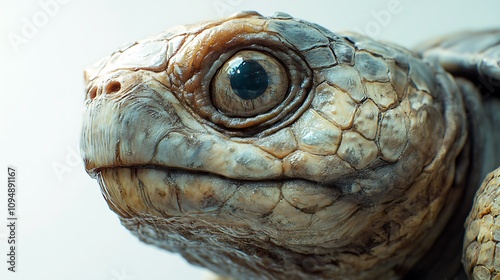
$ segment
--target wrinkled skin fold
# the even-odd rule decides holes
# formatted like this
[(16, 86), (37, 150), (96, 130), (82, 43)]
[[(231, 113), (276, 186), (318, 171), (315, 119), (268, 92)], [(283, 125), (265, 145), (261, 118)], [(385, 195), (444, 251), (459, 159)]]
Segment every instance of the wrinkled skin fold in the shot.
[[(205, 267), (223, 276), (248, 279), (399, 279), (407, 275), (423, 275), (428, 268), (423, 256), (430, 254), (429, 260), (440, 259), (443, 252), (430, 249), (442, 233), (450, 230), (448, 220), (464, 218), (453, 214), (465, 196), (471, 144), (461, 82), (456, 81), (436, 63), (423, 62), (416, 54), (395, 45), (383, 44), (358, 34), (335, 34), (317, 25), (280, 14), (267, 17), (249, 11), (218, 21), (170, 29), (154, 37), (128, 45), (86, 71), (87, 95), (81, 141), (81, 150), (87, 171), (98, 180), (107, 203), (119, 216), (123, 225), (144, 241), (183, 255), (191, 263)], [(229, 85), (220, 69), (243, 50), (274, 59), (266, 67), (269, 76), (276, 74), (273, 69), (285, 69), (271, 81), (273, 89), (254, 100), (239, 99), (221, 85)], [(460, 262), (453, 260), (442, 273), (458, 273)]]

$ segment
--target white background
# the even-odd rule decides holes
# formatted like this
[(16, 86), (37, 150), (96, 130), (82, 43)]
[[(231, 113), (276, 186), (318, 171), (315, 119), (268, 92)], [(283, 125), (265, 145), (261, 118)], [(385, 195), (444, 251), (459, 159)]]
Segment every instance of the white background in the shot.
[[(500, 0), (457, 1), (403, 0), (355, 1), (245, 1), (239, 0), (169, 1), (146, 1), (49, 0), (0, 0), (0, 279), (103, 279), (110, 280), (183, 279), (202, 279), (207, 276), (204, 270), (191, 267), (180, 257), (141, 243), (121, 226), (115, 214), (110, 211), (101, 196), (98, 184), (86, 174), (78, 156), (78, 143), (84, 94), (83, 69), (115, 50), (124, 43), (154, 35), (170, 26), (217, 18), (242, 10), (256, 10), (265, 15), (280, 11), (318, 23), (334, 31), (345, 30), (356, 30), (378, 38), (395, 42), (410, 48), (423, 40), (457, 31), (493, 27), (500, 28)], [(18, 218), (18, 261), (15, 274), (7, 271), (7, 232), (6, 221), (7, 165), (14, 165), (18, 170), (17, 214)], [(26, 34), (26, 26), (31, 24), (36, 28)], [(43, 3), (56, 3), (48, 11)], [(388, 5), (395, 5), (397, 11), (388, 9)]]

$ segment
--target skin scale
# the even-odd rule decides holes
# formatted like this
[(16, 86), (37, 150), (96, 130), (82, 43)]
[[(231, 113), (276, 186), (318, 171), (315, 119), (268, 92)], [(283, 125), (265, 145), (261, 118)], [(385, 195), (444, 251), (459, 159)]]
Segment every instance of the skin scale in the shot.
[[(154, 37), (128, 45), (86, 70), (87, 92), (81, 140), (81, 152), (88, 173), (97, 179), (110, 209), (117, 213), (123, 225), (143, 241), (180, 254), (193, 264), (203, 266), (222, 276), (237, 279), (454, 279), (496, 279), (500, 264), (500, 246), (500, 227), (498, 193), (500, 170), (486, 175), (500, 164), (500, 133), (494, 126), (500, 122), (500, 104), (494, 91), (475, 86), (480, 79), (492, 81), (500, 78), (498, 47), (500, 32), (496, 31), (459, 35), (430, 42), (414, 52), (388, 43), (380, 43), (358, 34), (335, 34), (317, 25), (280, 13), (265, 18), (256, 12), (244, 12), (222, 20), (172, 28)], [(247, 100), (233, 92), (227, 64), (232, 60), (258, 61), (267, 74), (266, 92)], [(484, 179), (473, 208), (474, 195)], [(466, 233), (463, 226), (470, 211)]]

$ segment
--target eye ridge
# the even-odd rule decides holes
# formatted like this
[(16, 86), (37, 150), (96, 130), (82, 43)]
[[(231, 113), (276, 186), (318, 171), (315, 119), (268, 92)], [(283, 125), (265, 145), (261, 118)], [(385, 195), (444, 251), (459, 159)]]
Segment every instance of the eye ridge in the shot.
[(229, 71), (229, 75), (230, 83), (234, 93), (241, 98), (245, 100), (250, 100), (255, 99), (264, 94), (268, 87), (269, 81), (268, 75), (266, 71), (259, 62), (252, 60), (247, 60), (239, 59), (231, 63)]

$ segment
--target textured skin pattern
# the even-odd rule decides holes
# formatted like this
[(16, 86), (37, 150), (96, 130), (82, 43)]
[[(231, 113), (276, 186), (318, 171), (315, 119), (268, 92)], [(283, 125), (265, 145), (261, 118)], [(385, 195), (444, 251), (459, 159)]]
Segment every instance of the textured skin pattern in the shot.
[(464, 262), (468, 275), (473, 279), (498, 279), (500, 276), (500, 183), (500, 168), (489, 174), (480, 188), (478, 192), (478, 196), (475, 198), (473, 210), (466, 222), (467, 234), (465, 235), (464, 248), (465, 252), (464, 257)]
[[(462, 223), (462, 217), (454, 214), (462, 200), (472, 200), (464, 190), (468, 182), (469, 152), (475, 151), (467, 137), (467, 124), (462, 83), (458, 83), (436, 63), (426, 63), (410, 51), (394, 45), (380, 43), (356, 34), (335, 34), (319, 26), (280, 13), (267, 18), (255, 13), (242, 13), (220, 21), (174, 28), (152, 38), (127, 45), (86, 72), (88, 87), (81, 144), (81, 148), (87, 171), (99, 180), (104, 197), (126, 227), (144, 241), (181, 254), (192, 263), (206, 267), (221, 275), (247, 279), (400, 279), (413, 267), (418, 267), (414, 274), (427, 276), (431, 273), (453, 277), (458, 271), (458, 261), (445, 261), (446, 248), (429, 251), (441, 233), (450, 231), (450, 223)], [(270, 55), (286, 69), (288, 79), (280, 85), (287, 90), (284, 99), (271, 109), (255, 115), (239, 117), (222, 113), (214, 104), (213, 79), (223, 64), (241, 50), (250, 50)], [(429, 269), (426, 252), (435, 264), (444, 262), (436, 271)], [(241, 102), (231, 98), (235, 107)]]
[[(469, 85), (462, 85), (461, 91), (464, 93), (470, 117), (471, 126), (469, 134), (474, 135), (473, 144), (476, 148), (476, 159), (472, 158), (472, 162), (482, 162), (474, 166), (470, 176), (472, 182), (478, 181), (472, 177), (483, 178), (487, 172), (498, 167), (500, 159), (499, 149), (500, 133), (497, 128), (500, 121), (500, 102), (498, 98), (498, 94), (500, 83), (500, 30), (490, 30), (475, 33), (469, 32), (456, 34), (430, 42), (422, 46), (421, 52), (426, 59), (440, 64), (449, 72), (459, 76), (464, 76), (478, 85), (473, 88)], [(500, 205), (498, 201), (500, 184), (499, 180), (500, 168), (487, 175), (474, 200), (474, 204), (465, 224), (466, 228), (463, 249), (463, 263), (467, 274), (470, 279), (500, 279), (500, 248), (498, 244), (500, 236), (500, 218), (498, 218)], [(481, 99), (485, 100), (482, 104), (471, 101), (473, 93), (480, 94)]]

